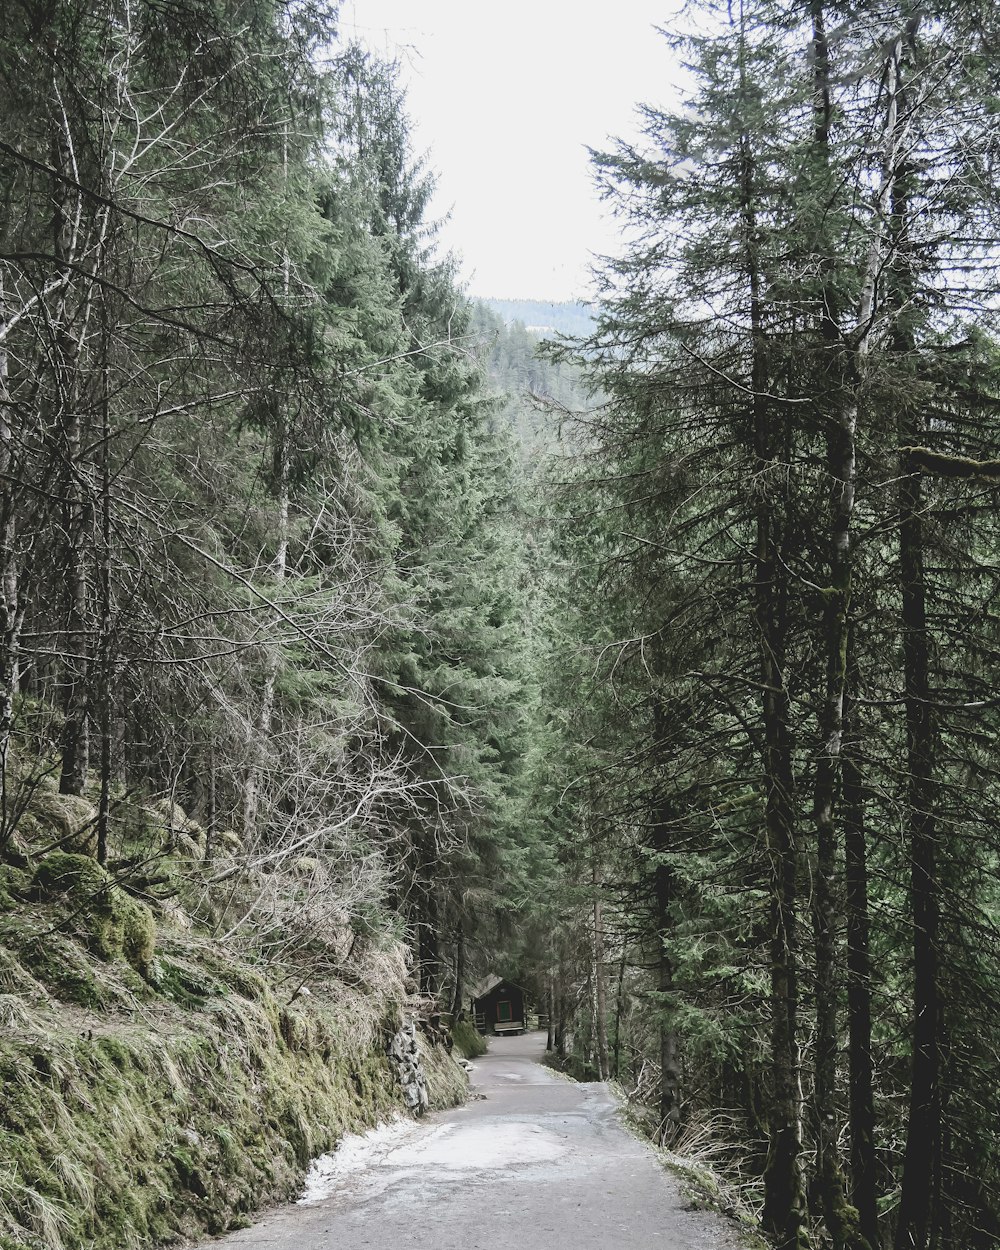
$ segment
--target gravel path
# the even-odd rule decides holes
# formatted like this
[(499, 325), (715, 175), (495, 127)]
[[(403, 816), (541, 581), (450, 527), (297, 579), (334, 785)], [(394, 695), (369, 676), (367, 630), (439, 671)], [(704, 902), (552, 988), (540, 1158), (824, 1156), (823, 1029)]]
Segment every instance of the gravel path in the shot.
[(690, 1210), (677, 1182), (662, 1168), (653, 1151), (622, 1128), (605, 1085), (571, 1083), (541, 1066), (545, 1034), (492, 1039), (490, 1054), (475, 1062), (474, 1086), (484, 1097), (461, 1109), (383, 1131), (347, 1153), (326, 1182), (327, 1198), (314, 1185), (310, 1202), (273, 1212), (256, 1226), (207, 1245), (255, 1250), (276, 1247), (286, 1250), (493, 1250), (736, 1250), (740, 1240), (722, 1217)]

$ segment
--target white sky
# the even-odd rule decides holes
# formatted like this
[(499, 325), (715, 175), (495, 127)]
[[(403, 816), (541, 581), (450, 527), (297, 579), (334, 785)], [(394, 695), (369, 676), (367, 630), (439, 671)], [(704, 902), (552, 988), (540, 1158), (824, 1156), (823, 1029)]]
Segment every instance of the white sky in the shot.
[(614, 230), (595, 194), (585, 145), (601, 149), (609, 137), (634, 135), (636, 103), (673, 104), (678, 72), (667, 43), (653, 28), (672, 25), (681, 0), (617, 0), (613, 5), (557, 0), (344, 0), (340, 25), (343, 39), (360, 38), (376, 52), (401, 60), (417, 151), (426, 150), (439, 179), (434, 215), (452, 214), (442, 233), (442, 243), (460, 256), (471, 295), (487, 297), (566, 299), (586, 297), (591, 254), (616, 251)]

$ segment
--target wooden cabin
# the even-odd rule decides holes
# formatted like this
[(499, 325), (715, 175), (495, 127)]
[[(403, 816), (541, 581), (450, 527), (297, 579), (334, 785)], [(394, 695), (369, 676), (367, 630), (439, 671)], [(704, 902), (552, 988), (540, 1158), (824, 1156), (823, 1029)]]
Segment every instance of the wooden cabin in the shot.
[(472, 1002), (472, 1014), (479, 1032), (498, 1035), (510, 1033), (519, 1034), (527, 1030), (527, 1006), (525, 992), (518, 986), (497, 976), (490, 976), (473, 991)]

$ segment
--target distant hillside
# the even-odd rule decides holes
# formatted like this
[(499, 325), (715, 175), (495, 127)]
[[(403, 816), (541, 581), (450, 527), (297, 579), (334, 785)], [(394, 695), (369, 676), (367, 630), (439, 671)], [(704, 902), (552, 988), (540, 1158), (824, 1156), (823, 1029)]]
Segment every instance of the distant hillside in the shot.
[(479, 338), (483, 364), (497, 395), (503, 399), (501, 410), (526, 460), (535, 462), (539, 453), (551, 451), (560, 437), (561, 419), (567, 413), (585, 410), (592, 402), (592, 396), (578, 366), (569, 362), (555, 362), (539, 352), (540, 342), (545, 336), (557, 333), (555, 328), (539, 329), (536, 325), (527, 326), (519, 313), (507, 322), (500, 305), (520, 309), (560, 310), (577, 309), (585, 316), (586, 306), (525, 301), (480, 301), (473, 302), (470, 330)]
[(481, 301), (498, 314), (509, 325), (516, 321), (539, 335), (554, 334), (565, 334), (571, 336), (584, 336), (590, 333), (593, 327), (594, 306), (578, 302), (551, 302), (538, 300), (496, 299), (488, 299)]

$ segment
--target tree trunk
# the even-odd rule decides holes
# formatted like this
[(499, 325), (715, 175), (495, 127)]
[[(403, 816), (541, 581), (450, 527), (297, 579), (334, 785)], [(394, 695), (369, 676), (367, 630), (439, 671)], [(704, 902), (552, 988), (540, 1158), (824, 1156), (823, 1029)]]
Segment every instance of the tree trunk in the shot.
[[(848, 661), (853, 573), (852, 525), (855, 501), (857, 402), (870, 338), (866, 327), (852, 353), (844, 343), (838, 320), (840, 313), (835, 285), (824, 283), (820, 331), (823, 361), (823, 389), (828, 398), (823, 411), (826, 434), (826, 468), (829, 481), (828, 559), (829, 577), (824, 606), (825, 692), (819, 723), (821, 744), (815, 774), (813, 812), (816, 834), (816, 869), (813, 892), (815, 953), (816, 1037), (814, 1115), (818, 1183), (827, 1230), (834, 1250), (867, 1250), (857, 1226), (857, 1212), (848, 1204), (838, 1148), (837, 1058), (839, 1047), (838, 922), (838, 833), (835, 807), (841, 784), (844, 711), (848, 688)], [(831, 69), (823, 0), (811, 0), (814, 80), (814, 140), (823, 169), (830, 169)], [(867, 327), (875, 286), (864, 282), (857, 325)], [(817, 241), (822, 273), (830, 278), (836, 260), (824, 236)], [(870, 251), (869, 270), (881, 256), (880, 246)]]
[[(20, 635), (23, 613), (19, 601), (19, 581), (16, 551), (17, 529), (15, 508), (17, 493), (12, 481), (14, 465), (12, 415), (14, 411), (8, 384), (8, 355), (5, 347), (0, 343), (0, 852), (11, 834), (7, 798), (7, 760), (14, 720), (14, 699), (17, 692)], [(0, 303), (0, 328), (7, 329), (6, 308)], [(0, 302), (4, 296), (0, 284)]]
[(674, 888), (673, 873), (667, 865), (662, 863), (657, 866), (655, 877), (656, 915), (656, 928), (658, 951), (658, 1001), (660, 1068), (660, 1089), (658, 1138), (665, 1146), (674, 1140), (680, 1121), (680, 1078), (677, 1056), (677, 1044), (673, 1018), (674, 969), (669, 950), (669, 941), (672, 935)]
[(112, 667), (113, 663), (111, 561), (112, 557), (111, 478), (110, 457), (111, 453), (109, 351), (108, 314), (106, 299), (101, 297), (102, 406), (101, 457), (101, 542), (98, 566), (98, 585), (100, 600), (100, 632), (98, 642), (98, 667), (99, 693), (97, 713), (100, 737), (100, 791), (97, 828), (97, 860), (102, 865), (106, 865), (108, 855), (112, 777), (113, 773), (112, 730)]
[[(250, 760), (244, 788), (243, 817), (243, 834), (247, 845), (252, 847), (257, 837), (261, 782), (267, 753), (267, 746), (273, 727), (277, 681), (280, 665), (280, 656), (276, 646), (270, 645), (265, 657), (264, 674), (260, 703), (255, 724), (251, 729)], [(275, 433), (274, 463), (273, 468), (277, 509), (276, 515), (277, 529), (275, 553), (271, 568), (279, 593), (286, 579), (289, 543), (290, 494), (289, 432), (284, 421), (279, 419)]]
[(556, 1011), (555, 972), (550, 963), (547, 973), (546, 980), (547, 1019), (547, 1028), (546, 1051), (553, 1052), (555, 1044), (555, 1015)]
[(872, 1056), (871, 961), (869, 949), (868, 869), (864, 811), (863, 783), (856, 755), (856, 741), (853, 736), (845, 738), (843, 757), (843, 821), (845, 842), (847, 957), (847, 999), (849, 1038), (849, 1116), (851, 1148), (852, 1201), (858, 1212), (860, 1232), (873, 1249), (880, 1245), (877, 1206), (874, 1090)]
[[(421, 995), (437, 999), (441, 990), (440, 911), (436, 884), (437, 862), (436, 846), (423, 847), (419, 868), (417, 915), (417, 953), (419, 988)], [(429, 836), (433, 843), (433, 833)]]
[(215, 838), (218, 820), (217, 775), (217, 766), (214, 745), (209, 745), (207, 755), (207, 790), (205, 814), (205, 861), (211, 863), (215, 853)]
[(610, 1070), (607, 1028), (607, 981), (605, 959), (605, 942), (601, 882), (595, 857), (592, 872), (592, 883), (594, 891), (593, 908), (593, 934), (592, 957), (594, 988), (596, 1056), (599, 1080), (607, 1080)]
[[(66, 620), (63, 635), (63, 670), (60, 793), (79, 795), (83, 791), (89, 767), (89, 612), (88, 551), (89, 506), (87, 476), (82, 456), (83, 436), (80, 365), (81, 337), (85, 334), (86, 316), (80, 315), (81, 326), (74, 325), (68, 286), (55, 313), (57, 439), (63, 488), (62, 503), (62, 577), (66, 595)], [(60, 177), (53, 182), (53, 251), (60, 262), (74, 261), (76, 221), (67, 183)], [(68, 137), (60, 132), (54, 144), (56, 169), (68, 175), (72, 165)]]
[(784, 515), (777, 455), (786, 418), (772, 406), (769, 394), (755, 202), (755, 165), (748, 132), (740, 143), (741, 209), (750, 304), (752, 362), (751, 371), (754, 476), (758, 501), (755, 512), (755, 614), (761, 673), (764, 738), (765, 842), (769, 866), (772, 1090), (769, 1111), (769, 1146), (765, 1170), (764, 1225), (781, 1250), (799, 1250), (804, 1238), (805, 1202), (801, 1163), (797, 1029), (798, 1004), (797, 859), (794, 792), (788, 698), (784, 670), (786, 656), (788, 577), (781, 552)]
[[(934, 1243), (941, 1210), (943, 1126), (940, 1075), (942, 1048), (942, 1017), (939, 963), (940, 893), (937, 858), (937, 733), (933, 708), (927, 614), (927, 584), (925, 571), (924, 480), (920, 466), (903, 450), (899, 467), (899, 546), (904, 698), (906, 726), (907, 794), (906, 833), (909, 852), (913, 971), (912, 1058), (910, 1099), (895, 1245), (897, 1250), (925, 1250)], [(905, 309), (913, 291), (909, 232), (911, 172), (904, 153), (895, 164), (891, 208), (896, 286), (893, 293), (900, 309)], [(901, 448), (922, 443), (927, 420), (914, 403), (900, 404), (897, 429)], [(900, 115), (909, 112), (909, 91), (903, 83), (903, 55), (912, 53), (920, 18), (912, 15), (898, 44)], [(915, 347), (913, 335), (898, 317), (892, 344), (899, 359), (911, 357)]]
[(620, 1079), (621, 1073), (622, 1034), (624, 1016), (625, 994), (624, 987), (628, 948), (626, 943), (623, 947), (618, 972), (616, 996), (615, 1027), (615, 1036), (613, 1050), (612, 1074), (615, 1079)]
[[(924, 559), (922, 476), (903, 458), (900, 491), (900, 557), (904, 675), (907, 739), (907, 838), (909, 847), (913, 969), (913, 1043), (910, 1099), (899, 1211), (895, 1242), (896, 1250), (926, 1250), (939, 1207), (941, 1179), (942, 1113), (940, 1088), (941, 1014), (938, 961), (940, 904), (937, 870), (936, 794), (935, 771), (936, 739), (932, 709)], [(901, 441), (909, 441), (905, 430)]]
[(466, 947), (464, 927), (460, 922), (456, 936), (456, 950), (453, 993), (452, 998), (451, 1014), (453, 1023), (457, 1020), (462, 1008), (465, 990), (466, 972)]

